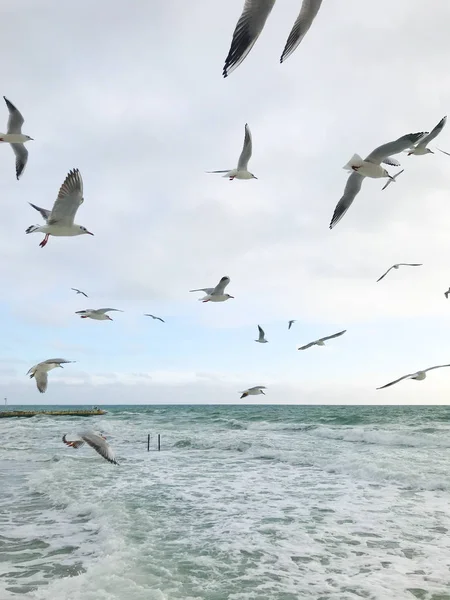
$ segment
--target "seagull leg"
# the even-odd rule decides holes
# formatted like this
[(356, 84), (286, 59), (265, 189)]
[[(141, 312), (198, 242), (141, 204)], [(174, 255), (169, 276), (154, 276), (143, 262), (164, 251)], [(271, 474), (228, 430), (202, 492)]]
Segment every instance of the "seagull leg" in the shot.
[(203, 302), (203, 303), (211, 301), (208, 299), (206, 300), (201, 301)]
[(234, 180), (235, 176), (231, 176), (229, 179), (230, 181)]
[(39, 245), (42, 249), (47, 243), (49, 238), (49, 234), (46, 234), (45, 237)]
[(87, 316), (85, 315), (83, 315), (79, 318), (87, 318)]

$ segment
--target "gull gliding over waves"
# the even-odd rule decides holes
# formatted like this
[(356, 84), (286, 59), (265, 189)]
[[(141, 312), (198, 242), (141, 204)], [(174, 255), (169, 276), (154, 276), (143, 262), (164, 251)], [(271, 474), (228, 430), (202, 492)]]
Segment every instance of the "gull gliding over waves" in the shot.
[(393, 180), (393, 178), (380, 166), (382, 163), (397, 166), (399, 165), (398, 161), (390, 158), (390, 155), (399, 153), (408, 148), (423, 136), (423, 132), (419, 132), (405, 135), (392, 142), (386, 143), (372, 151), (365, 159), (360, 162), (351, 160), (345, 167), (354, 171), (347, 180), (343, 195), (336, 206), (329, 228), (331, 229), (336, 226), (346, 213), (361, 188), (362, 183), (365, 177), (382, 177), (386, 176)]
[(252, 154), (252, 136), (248, 124), (245, 124), (245, 132), (243, 148), (239, 159), (237, 168), (229, 170), (207, 171), (207, 173), (224, 173), (223, 177), (229, 177), (230, 181), (237, 179), (256, 179), (258, 178), (248, 171), (248, 163)]
[(332, 335), (324, 337), (309, 343), (303, 346), (298, 348), (298, 350), (304, 350), (309, 348), (315, 345), (319, 346), (323, 346), (325, 345), (324, 341), (338, 337), (342, 335), (346, 332), (346, 330), (342, 330), (342, 331)]
[(257, 340), (253, 340), (256, 342), (263, 343), (268, 343), (268, 340), (265, 339), (265, 333), (263, 329), (262, 329), (259, 324), (258, 327), (259, 336)]
[[(232, 72), (244, 61), (264, 28), (266, 21), (274, 6), (276, 0), (246, 0), (240, 17), (235, 27), (229, 52), (226, 58), (223, 70), (223, 77), (227, 77)], [(284, 62), (297, 48), (310, 28), (322, 4), (322, 0), (303, 0), (300, 12), (289, 35), (280, 59), (280, 63)]]
[(242, 394), (240, 398), (241, 399), (246, 397), (250, 395), (257, 395), (261, 394), (265, 395), (264, 389), (266, 389), (266, 386), (254, 386), (242, 392), (238, 392)]
[(24, 143), (34, 139), (29, 136), (22, 134), (21, 129), (24, 122), (24, 118), (17, 108), (4, 96), (3, 96), (9, 111), (9, 115), (6, 134), (0, 133), (0, 142), (10, 143), (16, 157), (16, 178), (19, 179), (23, 172), (27, 163), (28, 157), (28, 152), (24, 145)]
[(166, 322), (161, 318), (156, 316), (155, 316), (151, 314), (144, 314), (144, 316), (148, 316), (155, 320), (158, 320), (164, 323)]
[(426, 373), (431, 370), (446, 367), (450, 367), (450, 364), (446, 364), (444, 365), (440, 365), (431, 367), (424, 370), (420, 370), (414, 373), (403, 376), (383, 386), (376, 388), (377, 390), (386, 388), (395, 384), (403, 380), (408, 378), (413, 379), (419, 381), (426, 379)]
[(442, 130), (446, 124), (447, 116), (444, 116), (439, 123), (435, 126), (431, 132), (426, 132), (423, 136), (416, 144), (411, 146), (410, 150), (408, 152), (408, 156), (413, 155), (422, 155), (434, 152), (427, 147), (428, 143), (434, 139)]
[(412, 267), (422, 266), (422, 263), (397, 263), (399, 264), (395, 264), (388, 269), (377, 281), (378, 282), (382, 280), (392, 269), (394, 269), (398, 270), (400, 266), (414, 266)]
[(83, 226), (74, 224), (74, 220), (77, 210), (84, 201), (83, 194), (83, 183), (81, 175), (78, 169), (73, 169), (68, 174), (59, 191), (59, 193), (51, 211), (37, 206), (31, 203), (29, 204), (38, 211), (46, 222), (45, 226), (31, 226), (27, 228), (26, 233), (42, 232), (46, 234), (39, 246), (43, 248), (47, 243), (50, 235), (57, 236), (76, 236), (85, 234), (94, 235)]
[(189, 292), (194, 292), (203, 291), (207, 295), (199, 299), (199, 301), (206, 302), (222, 302), (235, 297), (228, 294), (225, 294), (224, 291), (226, 287), (230, 282), (230, 278), (227, 276), (223, 276), (215, 288), (204, 288), (189, 290)]
[(74, 362), (76, 361), (69, 361), (65, 359), (57, 358), (53, 359), (48, 359), (31, 367), (27, 373), (27, 375), (29, 374), (31, 378), (35, 378), (37, 388), (40, 393), (44, 393), (47, 389), (48, 383), (48, 371), (58, 367), (63, 368), (61, 364), (65, 364)]
[(115, 456), (113, 451), (107, 442), (105, 437), (99, 431), (86, 431), (78, 434), (80, 439), (72, 440), (73, 441), (66, 440), (66, 434), (63, 435), (62, 440), (67, 446), (72, 447), (76, 449), (86, 443), (94, 449), (98, 453), (109, 462), (118, 466), (119, 463), (115, 460)]
[(72, 288), (70, 289), (76, 292), (76, 294), (81, 294), (87, 298), (88, 298), (88, 295), (82, 291), (78, 289), (74, 288)]
[(109, 308), (103, 308), (99, 309), (88, 309), (74, 312), (79, 315), (83, 318), (90, 318), (96, 320), (109, 320), (113, 321), (113, 319), (105, 313), (110, 311), (123, 312), (123, 311), (119, 309)]

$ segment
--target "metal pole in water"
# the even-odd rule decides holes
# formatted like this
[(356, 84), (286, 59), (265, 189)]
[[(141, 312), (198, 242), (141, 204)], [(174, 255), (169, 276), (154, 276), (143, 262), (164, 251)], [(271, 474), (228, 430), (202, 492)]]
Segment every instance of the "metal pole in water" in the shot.
[(148, 434), (147, 447), (147, 451), (150, 451), (150, 434)]
[(160, 451), (160, 435), (159, 433), (157, 437), (158, 451)]

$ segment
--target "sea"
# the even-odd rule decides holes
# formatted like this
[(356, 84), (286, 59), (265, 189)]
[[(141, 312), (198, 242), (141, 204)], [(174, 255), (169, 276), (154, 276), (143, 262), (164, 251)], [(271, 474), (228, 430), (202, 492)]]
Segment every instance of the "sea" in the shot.
[[(450, 406), (278, 406), (262, 405), (217, 406), (109, 406), (104, 417), (40, 417), (0, 419), (0, 600), (450, 600)], [(68, 448), (61, 441), (63, 433), (69, 438), (86, 429), (101, 430), (116, 453), (118, 466), (108, 463), (90, 447)]]

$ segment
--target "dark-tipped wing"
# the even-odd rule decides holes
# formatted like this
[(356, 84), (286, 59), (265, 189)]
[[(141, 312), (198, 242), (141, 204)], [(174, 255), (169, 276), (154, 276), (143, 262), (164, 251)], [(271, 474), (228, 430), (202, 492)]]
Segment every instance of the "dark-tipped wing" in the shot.
[(74, 220), (77, 210), (84, 200), (83, 195), (83, 183), (81, 175), (78, 169), (73, 169), (68, 174), (59, 191), (58, 196), (54, 204), (49, 220), (49, 224), (58, 223), (69, 226), (73, 225)]
[(76, 361), (70, 361), (65, 359), (59, 358), (56, 358), (52, 359), (48, 359), (38, 364), (63, 364), (75, 362)]
[(78, 440), (70, 441), (66, 440), (66, 434), (64, 434), (62, 438), (62, 440), (67, 446), (72, 447), (76, 449), (85, 444), (83, 440)]
[(144, 314), (144, 316), (148, 316), (154, 319), (155, 320), (159, 320), (164, 323), (165, 321), (161, 318), (151, 314)]
[(16, 159), (15, 165), (16, 167), (16, 177), (18, 181), (24, 171), (28, 158), (28, 151), (25, 146), (21, 143), (12, 143), (11, 146), (14, 152)]
[(221, 279), (214, 289), (211, 293), (213, 295), (221, 295), (223, 294), (226, 287), (230, 282), (230, 278), (227, 276), (225, 276), (221, 278)]
[(444, 116), (437, 125), (433, 128), (431, 132), (430, 132), (421, 138), (417, 146), (421, 146), (424, 147), (438, 135), (442, 130), (446, 123), (447, 118), (448, 117)]
[(310, 28), (322, 4), (322, 0), (303, 0), (302, 6), (299, 14), (289, 35), (284, 49), (280, 59), (280, 63), (283, 63), (295, 50), (299, 45)]
[(343, 330), (339, 332), (332, 335), (321, 338), (317, 341), (321, 341), (323, 342), (327, 340), (342, 336), (346, 331), (347, 330)]
[(372, 151), (364, 160), (374, 163), (379, 164), (392, 155), (394, 155), (412, 147), (424, 134), (424, 132), (420, 132), (418, 133), (410, 133), (403, 136), (394, 141), (382, 145)]
[(241, 64), (248, 55), (263, 29), (266, 21), (275, 3), (275, 0), (245, 0), (244, 8), (235, 28), (230, 49), (225, 61), (223, 72), (223, 77), (226, 77)]
[(259, 338), (260, 340), (264, 339), (265, 333), (263, 329), (258, 325)]
[(401, 377), (387, 384), (375, 389), (383, 389), (391, 386), (405, 379), (409, 378), (416, 374), (412, 373), (414, 374), (409, 374)]
[(246, 170), (250, 159), (252, 154), (252, 138), (250, 130), (247, 123), (245, 126), (245, 132), (243, 148), (238, 162), (238, 170)]
[(316, 345), (316, 341), (313, 341), (303, 346), (298, 348), (298, 350), (304, 350), (309, 348), (315, 345)]
[(244, 398), (248, 396), (248, 392), (243, 392), (241, 396), (240, 395), (240, 399)]
[(98, 435), (93, 432), (83, 432), (80, 436), (83, 440), (104, 458), (109, 462), (118, 465), (117, 461), (115, 460), (115, 456), (113, 451), (107, 442), (102, 437)]
[(70, 289), (74, 291), (78, 294), (81, 294), (87, 298), (88, 298), (88, 295), (82, 291), (76, 288), (72, 288)]
[(378, 282), (382, 280), (394, 267), (395, 266), (391, 266), (377, 281)]
[(296, 321), (294, 320), (290, 320), (288, 323), (288, 328), (289, 330), (292, 326), (292, 324)]
[(401, 266), (423, 266), (423, 264), (421, 263), (397, 263)]
[(32, 203), (29, 203), (34, 209), (38, 211), (46, 222), (48, 222), (49, 216), (50, 218), (51, 211), (37, 206)]
[(21, 128), (24, 122), (24, 118), (18, 109), (4, 96), (3, 96), (9, 112), (9, 115), (7, 127), (7, 134), (21, 134)]
[(346, 184), (343, 195), (336, 206), (329, 228), (332, 229), (343, 217), (351, 205), (354, 199), (360, 190), (364, 177), (354, 171), (349, 177)]

